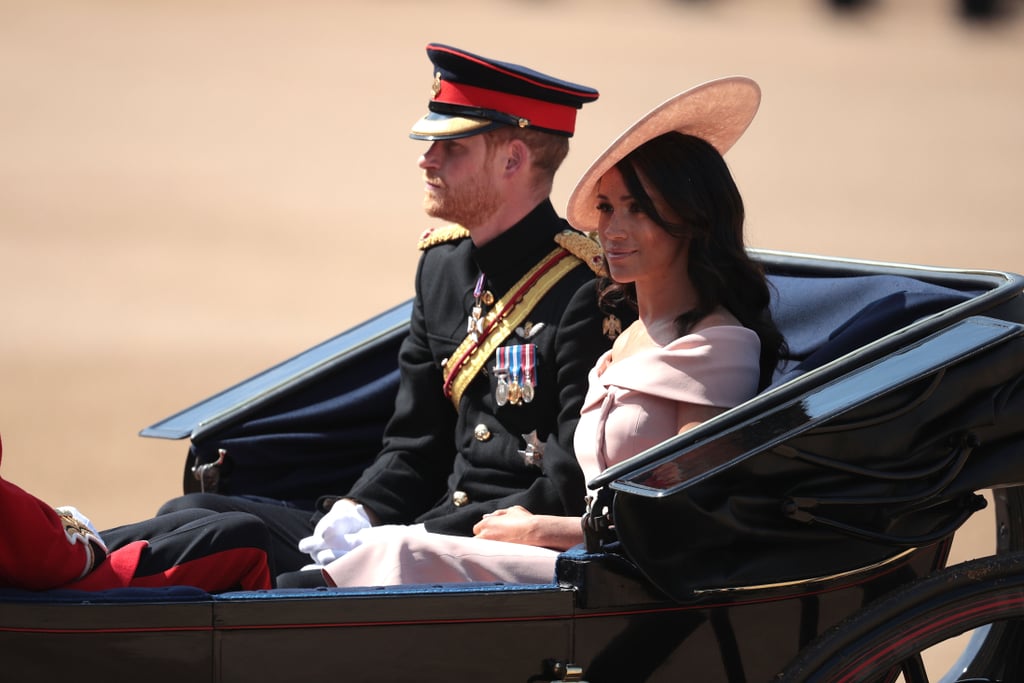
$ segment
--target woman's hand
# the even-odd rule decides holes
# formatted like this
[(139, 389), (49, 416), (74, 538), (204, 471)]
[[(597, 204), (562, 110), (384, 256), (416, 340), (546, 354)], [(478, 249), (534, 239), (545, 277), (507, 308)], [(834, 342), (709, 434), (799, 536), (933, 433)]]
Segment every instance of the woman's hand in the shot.
[(560, 550), (566, 550), (583, 541), (583, 535), (580, 518), (548, 515), (535, 515), (521, 506), (517, 505), (485, 514), (473, 529), (474, 535), (479, 538), (544, 547)]
[(517, 505), (512, 507), (498, 510), (484, 515), (481, 520), (474, 525), (473, 532), (475, 536), (485, 539), (536, 545), (530, 540), (534, 535), (535, 516), (522, 506)]

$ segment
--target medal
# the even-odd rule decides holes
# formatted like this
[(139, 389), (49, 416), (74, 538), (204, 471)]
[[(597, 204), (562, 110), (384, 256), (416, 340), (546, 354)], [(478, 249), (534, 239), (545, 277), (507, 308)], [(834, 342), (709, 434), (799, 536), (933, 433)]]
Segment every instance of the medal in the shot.
[(474, 306), (471, 314), (468, 318), (467, 325), (467, 334), (472, 337), (474, 341), (478, 341), (480, 334), (482, 334), (483, 330), (482, 308), (479, 306)]
[(481, 305), (481, 300), (488, 304), (494, 301), (489, 292), (483, 292), (484, 276), (482, 272), (478, 277), (473, 293), (474, 299), (474, 304), (467, 322), (467, 334), (472, 338), (474, 342), (478, 341), (480, 336), (483, 332), (484, 323), (483, 316), (483, 308)]
[(513, 378), (508, 388), (508, 400), (513, 405), (518, 405), (521, 401), (521, 387)]
[(520, 381), (520, 370), (522, 366), (522, 346), (518, 345), (506, 347), (509, 356), (510, 364), (510, 375), (509, 398), (510, 402), (514, 405), (518, 405), (521, 401), (522, 397), (522, 385)]
[(523, 348), (522, 359), (523, 374), (522, 395), (523, 402), (530, 403), (534, 398), (534, 393), (535, 381), (534, 377), (535, 359), (535, 350), (536, 348), (534, 344), (526, 344), (519, 348)]
[(493, 368), (494, 375), (497, 379), (497, 385), (495, 391), (495, 400), (498, 406), (503, 406), (507, 404), (509, 400), (509, 388), (507, 380), (509, 374), (505, 349), (502, 347), (498, 347), (496, 355), (496, 362)]
[(498, 347), (495, 352), (495, 361), (493, 372), (497, 380), (495, 399), (499, 406), (529, 403), (534, 400), (536, 383), (536, 344), (523, 344)]
[(499, 378), (495, 393), (495, 399), (498, 406), (503, 406), (507, 404), (509, 399), (509, 388), (507, 383), (503, 377)]

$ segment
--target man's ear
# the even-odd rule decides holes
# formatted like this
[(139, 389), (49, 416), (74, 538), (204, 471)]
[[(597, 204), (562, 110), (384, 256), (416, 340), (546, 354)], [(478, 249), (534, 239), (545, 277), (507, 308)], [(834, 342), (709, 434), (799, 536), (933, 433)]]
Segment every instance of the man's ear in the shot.
[(505, 161), (506, 159), (505, 168), (506, 173), (512, 173), (523, 169), (527, 166), (530, 159), (530, 149), (520, 140), (514, 139), (509, 142), (507, 147)]

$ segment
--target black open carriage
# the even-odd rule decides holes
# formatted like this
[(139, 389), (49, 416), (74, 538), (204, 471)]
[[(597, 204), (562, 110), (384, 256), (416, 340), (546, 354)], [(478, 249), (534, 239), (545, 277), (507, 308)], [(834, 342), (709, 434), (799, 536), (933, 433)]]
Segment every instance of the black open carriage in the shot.
[[(87, 674), (117, 680), (233, 682), (338, 679), (353, 681), (499, 680), (504, 681), (891, 681), (931, 681), (918, 653), (934, 644), (974, 628), (961, 658), (942, 681), (1024, 681), (1024, 314), (1024, 277), (1000, 272), (951, 270), (757, 251), (776, 290), (774, 314), (791, 347), (772, 386), (755, 399), (605, 472), (590, 484), (595, 496), (586, 520), (588, 543), (562, 555), (550, 585), (463, 584), (353, 589), (283, 589), (210, 595), (194, 589), (134, 589), (97, 593), (0, 591), (0, 654), (10, 680), (58, 680)], [(317, 490), (344, 490), (375, 452), (397, 383), (396, 350), (407, 329), (408, 302), (143, 431), (144, 436), (191, 439), (184, 488), (272, 496), (308, 503)], [(985, 492), (995, 513), (994, 552), (987, 557), (947, 568), (949, 545), (966, 518), (983, 506)]]

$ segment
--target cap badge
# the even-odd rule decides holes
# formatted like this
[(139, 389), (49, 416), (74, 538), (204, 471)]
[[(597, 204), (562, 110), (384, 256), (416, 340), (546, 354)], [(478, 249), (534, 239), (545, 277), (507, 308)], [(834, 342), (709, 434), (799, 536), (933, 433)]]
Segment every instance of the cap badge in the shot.
[(441, 72), (435, 72), (434, 77), (433, 83), (431, 88), (432, 92), (431, 99), (436, 99), (441, 91)]

